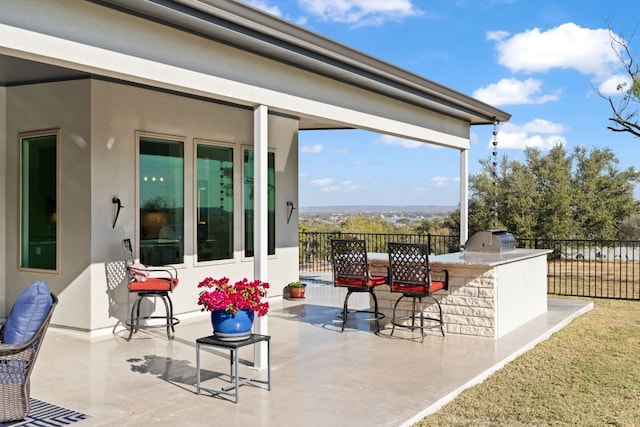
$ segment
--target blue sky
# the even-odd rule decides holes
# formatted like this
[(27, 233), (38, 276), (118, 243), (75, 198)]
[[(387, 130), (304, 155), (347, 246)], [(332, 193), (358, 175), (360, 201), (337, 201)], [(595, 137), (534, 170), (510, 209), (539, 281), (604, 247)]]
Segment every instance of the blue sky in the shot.
[[(563, 144), (569, 153), (576, 146), (611, 148), (619, 160), (619, 168), (640, 167), (640, 140), (624, 133), (614, 133), (606, 129), (610, 112), (608, 104), (595, 91), (614, 96), (617, 84), (623, 81), (619, 60), (611, 47), (608, 28), (629, 42), (633, 51), (640, 52), (640, 2), (633, 0), (606, 1), (531, 0), (246, 0), (248, 4), (293, 22), (310, 30), (463, 93), (480, 99), (512, 114), (512, 119), (498, 127), (498, 153), (513, 159), (523, 159), (523, 148), (533, 145), (545, 151), (557, 144)], [(457, 205), (459, 198), (459, 151), (399, 140), (375, 133), (351, 131), (302, 132), (300, 138), (300, 206), (359, 205)], [(468, 171), (473, 174), (481, 170), (478, 160), (491, 156), (491, 126), (473, 126)], [(640, 198), (640, 189), (636, 189), (636, 198)]]

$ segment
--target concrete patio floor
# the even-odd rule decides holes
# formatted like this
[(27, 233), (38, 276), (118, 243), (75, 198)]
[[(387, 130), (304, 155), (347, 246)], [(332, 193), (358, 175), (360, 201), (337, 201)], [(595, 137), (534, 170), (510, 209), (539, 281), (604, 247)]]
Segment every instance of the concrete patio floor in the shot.
[[(548, 312), (499, 340), (454, 335), (426, 337), (424, 343), (405, 334), (390, 335), (388, 329), (375, 336), (369, 322), (350, 322), (343, 334), (337, 317), (345, 294), (325, 282), (327, 276), (310, 274), (303, 279), (308, 283), (306, 300), (272, 301), (269, 319), (272, 359), (272, 391), (250, 385), (240, 387), (240, 401), (237, 405), (228, 398), (215, 397), (207, 393), (196, 395), (196, 356), (195, 339), (212, 333), (209, 318), (204, 315), (184, 320), (176, 328), (175, 340), (169, 342), (163, 329), (152, 328), (139, 332), (127, 343), (125, 331), (93, 339), (53, 328), (49, 328), (32, 376), (31, 397), (87, 414), (91, 417), (75, 424), (79, 426), (215, 425), (238, 426), (410, 426), (455, 398), (461, 391), (480, 382), (512, 360), (592, 308), (592, 303), (572, 300), (550, 300)], [(216, 388), (228, 384), (228, 352), (207, 350), (201, 352), (203, 385)], [(266, 370), (256, 370), (241, 364), (242, 375), (266, 380)], [(240, 359), (249, 365), (253, 360), (252, 346), (240, 349)], [(353, 305), (367, 305), (366, 295), (353, 295)]]

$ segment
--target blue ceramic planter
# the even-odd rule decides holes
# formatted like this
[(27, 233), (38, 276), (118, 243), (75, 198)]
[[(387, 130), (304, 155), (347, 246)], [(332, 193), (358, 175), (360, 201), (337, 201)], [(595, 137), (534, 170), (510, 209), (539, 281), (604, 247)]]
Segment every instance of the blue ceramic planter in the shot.
[(241, 310), (235, 314), (230, 314), (223, 310), (214, 310), (211, 314), (212, 324), (214, 331), (214, 336), (220, 340), (231, 341), (236, 341), (245, 339), (249, 337), (251, 333), (254, 317), (254, 312), (251, 310)]

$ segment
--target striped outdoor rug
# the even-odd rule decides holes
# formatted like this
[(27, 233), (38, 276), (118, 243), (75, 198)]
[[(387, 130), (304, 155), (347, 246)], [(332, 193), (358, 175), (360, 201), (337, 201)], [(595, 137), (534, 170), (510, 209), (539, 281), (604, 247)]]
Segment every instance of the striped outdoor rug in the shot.
[(41, 427), (56, 426), (60, 426), (67, 425), (90, 417), (85, 414), (64, 408), (32, 398), (30, 398), (31, 409), (28, 415), (24, 420), (1, 424), (2, 427), (9, 426), (37, 426)]

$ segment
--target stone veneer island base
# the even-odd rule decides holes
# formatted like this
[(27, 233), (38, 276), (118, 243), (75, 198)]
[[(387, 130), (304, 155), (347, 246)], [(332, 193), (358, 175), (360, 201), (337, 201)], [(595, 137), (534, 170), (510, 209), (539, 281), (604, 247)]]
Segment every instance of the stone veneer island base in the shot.
[[(546, 256), (551, 250), (514, 249), (500, 253), (462, 252), (429, 257), (432, 270), (447, 269), (449, 273), (449, 290), (438, 292), (436, 297), (441, 301), (446, 333), (478, 336), (492, 338), (499, 338), (509, 333), (533, 319), (545, 313), (547, 309), (547, 261)], [(380, 286), (376, 288), (380, 309), (390, 322), (393, 306), (400, 294), (390, 293), (388, 286)], [(388, 265), (388, 256), (384, 254), (370, 254), (369, 260), (373, 274)], [(425, 301), (425, 313), (431, 317), (437, 309), (430, 297)], [(410, 308), (410, 299), (401, 303), (399, 315), (405, 315)], [(440, 334), (439, 329), (433, 329), (431, 333)]]

